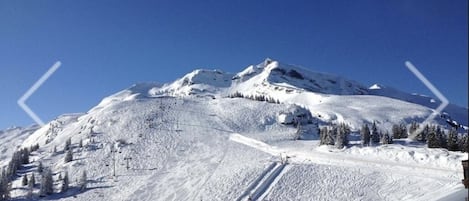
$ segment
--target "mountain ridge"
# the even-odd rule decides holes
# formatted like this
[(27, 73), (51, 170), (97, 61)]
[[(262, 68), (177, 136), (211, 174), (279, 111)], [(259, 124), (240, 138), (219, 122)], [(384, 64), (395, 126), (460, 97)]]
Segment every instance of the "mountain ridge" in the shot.
[[(163, 85), (151, 84), (144, 84), (148, 90), (140, 91), (132, 93), (134, 97), (127, 97), (127, 99), (137, 98), (142, 96), (147, 97), (170, 96), (190, 96), (188, 95), (217, 97), (228, 96), (235, 93), (241, 93), (247, 96), (264, 96), (273, 98), (282, 101), (289, 101), (287, 97), (293, 94), (300, 94), (305, 92), (309, 92), (317, 96), (340, 95), (371, 95), (391, 98), (423, 106), (432, 109), (436, 109), (442, 102), (426, 96), (404, 92), (394, 88), (380, 84), (375, 84), (369, 87), (366, 87), (358, 82), (338, 76), (325, 73), (314, 72), (299, 66), (282, 63), (272, 59), (268, 58), (256, 65), (251, 65), (237, 73), (226, 73), (220, 70), (197, 69), (174, 81)], [(443, 111), (444, 117), (465, 126), (468, 126), (468, 113), (469, 109), (450, 103)], [(137, 86), (135, 85), (123, 91), (127, 91)], [(320, 103), (319, 99), (316, 103)]]

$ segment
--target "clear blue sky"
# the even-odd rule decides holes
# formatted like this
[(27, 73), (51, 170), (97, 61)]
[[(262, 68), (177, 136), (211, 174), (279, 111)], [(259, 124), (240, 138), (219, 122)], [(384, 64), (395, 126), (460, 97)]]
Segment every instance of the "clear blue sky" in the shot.
[(34, 122), (16, 104), (17, 99), (57, 60), (63, 61), (61, 67), (26, 103), (46, 122), (63, 113), (85, 112), (98, 103), (102, 98), (138, 82), (148, 81), (169, 82), (196, 68), (221, 69), (230, 72), (238, 72), (248, 65), (260, 63), (267, 56), (286, 63), (299, 64), (312, 70), (341, 75), (368, 85), (379, 83), (406, 91), (432, 95), (404, 66), (404, 61), (410, 60), (447, 96), (450, 102), (467, 107), (468, 59), (467, 0), (408, 0), (330, 1), (326, 0), (296, 1), (253, 1), (249, 0), (231, 1), (113, 1), (74, 1), (70, 0), (44, 1), (0, 0), (0, 129), (15, 125), (28, 125)]

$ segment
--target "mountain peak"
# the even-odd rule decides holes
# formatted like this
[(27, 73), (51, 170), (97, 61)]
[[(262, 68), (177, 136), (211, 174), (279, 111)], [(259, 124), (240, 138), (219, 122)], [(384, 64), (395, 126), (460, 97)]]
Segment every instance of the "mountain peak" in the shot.
[(375, 90), (385, 88), (385, 87), (381, 85), (376, 83), (377, 84), (374, 84), (368, 88), (371, 90)]
[[(246, 91), (259, 91), (261, 86), (278, 90), (289, 91), (298, 91), (296, 92), (307, 91), (328, 94), (348, 95), (357, 94), (367, 94), (367, 88), (354, 81), (348, 80), (341, 77), (323, 73), (313, 72), (298, 66), (286, 64), (268, 58), (258, 65), (251, 65), (233, 77), (234, 83), (232, 84), (241, 86), (235, 90)], [(266, 94), (270, 90), (265, 91)]]

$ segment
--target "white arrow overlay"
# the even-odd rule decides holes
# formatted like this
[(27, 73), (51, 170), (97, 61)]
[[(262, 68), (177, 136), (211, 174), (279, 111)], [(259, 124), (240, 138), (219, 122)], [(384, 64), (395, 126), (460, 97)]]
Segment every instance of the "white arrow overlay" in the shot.
[[(435, 109), (431, 115), (426, 118), (422, 124), (425, 125), (430, 123), (436, 116), (437, 115), (449, 104), (449, 102), (445, 96), (422, 74), (418, 70), (410, 61), (406, 61), (405, 64), (408, 69), (436, 96), (442, 103)], [(422, 126), (418, 128), (412, 133), (410, 133), (410, 138), (412, 139), (416, 137), (418, 133), (420, 133), (424, 128), (424, 126)]]
[(32, 87), (28, 89), (24, 95), (20, 98), (19, 98), (17, 102), (20, 107), (38, 124), (43, 127), (44, 123), (25, 103), (25, 102), (48, 78), (61, 66), (61, 62), (59, 61), (58, 61), (53, 64), (45, 74), (43, 74), (41, 78), (34, 83)]

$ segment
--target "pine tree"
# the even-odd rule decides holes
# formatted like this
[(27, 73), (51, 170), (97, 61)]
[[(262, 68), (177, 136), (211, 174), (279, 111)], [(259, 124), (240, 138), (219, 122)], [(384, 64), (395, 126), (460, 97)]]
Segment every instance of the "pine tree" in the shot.
[(449, 151), (457, 151), (459, 150), (458, 141), (458, 137), (457, 130), (453, 128), (449, 131), (448, 135), (447, 144), (447, 146)]
[(459, 141), (459, 149), (463, 152), (467, 152), (465, 153), (469, 152), (469, 138), (467, 133), (462, 136), (462, 137)]
[(22, 180), (22, 184), (23, 186), (27, 186), (28, 184), (28, 179), (26, 174), (24, 174)]
[(56, 145), (54, 145), (53, 150), (54, 155), (56, 152), (57, 154), (57, 149)]
[(437, 128), (436, 130), (435, 126), (432, 126), (429, 131), (427, 138), (427, 144), (428, 148), (439, 148), (441, 147), (438, 134), (437, 133)]
[(21, 151), (22, 164), (29, 164), (29, 158), (30, 152), (28, 148), (23, 148)]
[(65, 143), (64, 151), (66, 151), (70, 149), (71, 147), (71, 138), (68, 138)]
[(442, 130), (440, 129), (439, 133), (437, 128), (437, 134), (439, 137), (439, 143), (441, 148), (445, 148), (446, 149), (448, 148), (447, 143), (447, 137), (446, 133)]
[(373, 122), (371, 132), (371, 140), (373, 144), (378, 144), (380, 141), (380, 135), (379, 133), (375, 122)]
[(335, 143), (335, 139), (337, 136), (337, 129), (336, 129), (333, 127), (332, 127), (328, 129), (328, 132), (326, 141), (327, 145), (334, 145)]
[(350, 128), (344, 123), (340, 123), (338, 127), (336, 127), (336, 132), (337, 134), (335, 142), (335, 147), (339, 149), (341, 149), (348, 145), (348, 141), (347, 136), (348, 136), (350, 132)]
[(395, 124), (392, 126), (392, 128), (393, 138), (396, 139), (400, 139), (401, 137), (401, 129), (399, 125)]
[(66, 154), (64, 160), (65, 163), (67, 163), (73, 160), (73, 154), (71, 149), (69, 149)]
[(84, 140), (80, 139), (79, 144), (79, 148), (82, 148), (83, 146), (83, 141)]
[(43, 169), (43, 165), (41, 161), (40, 160), (37, 168), (37, 170), (39, 173), (43, 173), (44, 167)]
[(80, 179), (79, 185), (80, 191), (85, 191), (87, 187), (87, 176), (86, 171), (83, 171), (82, 175)]
[(28, 184), (33, 186), (33, 188), (36, 183), (34, 172), (31, 174), (30, 180), (29, 178), (29, 183)]
[(331, 127), (327, 126), (326, 126), (320, 129), (320, 145), (334, 145), (335, 143), (335, 129)]
[(320, 128), (320, 145), (325, 145), (327, 144), (327, 140), (328, 136), (326, 135), (328, 135), (328, 131), (327, 127), (322, 127), (324, 128)]
[(61, 191), (62, 193), (67, 191), (69, 187), (69, 180), (68, 171), (65, 171), (65, 175), (62, 180), (62, 186)]
[(33, 196), (34, 184), (33, 179), (34, 181), (34, 172), (33, 175), (32, 175), (29, 183), (28, 184), (28, 190), (27, 195), (26, 197), (30, 200), (31, 200)]
[(0, 176), (0, 201), (4, 201), (9, 200), (10, 196), (10, 187), (9, 178), (6, 172), (6, 170), (4, 170)]
[(407, 128), (405, 124), (400, 124), (400, 128), (401, 130), (400, 134), (400, 138), (408, 138)]
[(426, 142), (427, 140), (428, 133), (430, 132), (430, 128), (428, 124), (426, 125), (425, 125), (423, 130), (417, 134), (416, 139), (417, 141), (422, 142)]
[(368, 126), (368, 125), (364, 124), (366, 125), (362, 126), (361, 133), (360, 131), (361, 137), (361, 142), (362, 146), (368, 146), (370, 144), (370, 140), (371, 136), (370, 135), (370, 130)]
[(52, 174), (51, 170), (47, 169), (45, 170), (44, 170), (41, 178), (41, 182), (40, 191), (39, 195), (42, 197), (49, 195), (51, 195), (53, 192), (53, 181)]
[(343, 143), (345, 136), (341, 129), (340, 130), (340, 126), (339, 128), (335, 128), (336, 132), (337, 136), (336, 134), (335, 142), (334, 144), (336, 148), (340, 149), (344, 148), (344, 143)]

